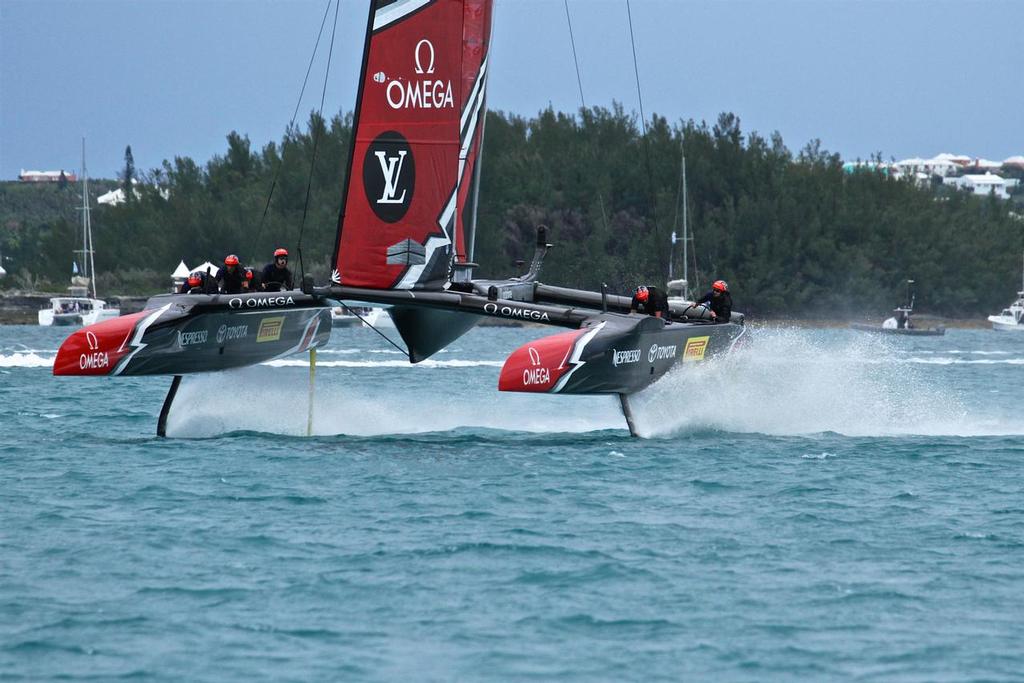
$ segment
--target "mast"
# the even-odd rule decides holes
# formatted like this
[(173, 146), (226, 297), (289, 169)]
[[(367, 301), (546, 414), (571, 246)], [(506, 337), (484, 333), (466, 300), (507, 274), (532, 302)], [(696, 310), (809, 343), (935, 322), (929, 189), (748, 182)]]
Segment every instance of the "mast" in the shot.
[(689, 293), (690, 287), (688, 275), (688, 232), (687, 228), (688, 210), (686, 172), (685, 155), (683, 152), (682, 157), (682, 176), (683, 218), (682, 222), (683, 234), (683, 279), (684, 283), (683, 299), (689, 299)]
[(83, 256), (88, 259), (88, 271), (87, 275), (92, 289), (92, 298), (97, 298), (94, 258), (94, 250), (91, 229), (91, 215), (89, 201), (88, 178), (87, 169), (85, 159), (85, 139), (83, 136), (82, 147), (83, 198), (83, 208), (84, 214), (83, 221), (87, 253)]
[[(81, 277), (86, 280), (86, 295), (91, 286), (92, 298), (98, 298), (96, 290), (95, 277), (94, 253), (91, 230), (91, 217), (89, 201), (88, 179), (85, 155), (85, 140), (83, 136), (82, 141), (82, 205), (79, 209), (82, 213), (82, 249), (74, 251), (82, 255)], [(73, 279), (73, 285), (78, 287)]]

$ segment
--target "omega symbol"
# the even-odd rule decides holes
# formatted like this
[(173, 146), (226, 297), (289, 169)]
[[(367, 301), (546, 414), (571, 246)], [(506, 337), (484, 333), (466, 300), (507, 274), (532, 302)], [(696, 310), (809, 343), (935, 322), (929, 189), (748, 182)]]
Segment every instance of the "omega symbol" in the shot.
[[(415, 73), (420, 74), (430, 74), (434, 73), (435, 52), (434, 47), (428, 39), (421, 39), (417, 44), (415, 48), (415, 62), (416, 64)], [(421, 49), (425, 44), (429, 52), (429, 60), (427, 68), (425, 72), (422, 66), (421, 55)]]

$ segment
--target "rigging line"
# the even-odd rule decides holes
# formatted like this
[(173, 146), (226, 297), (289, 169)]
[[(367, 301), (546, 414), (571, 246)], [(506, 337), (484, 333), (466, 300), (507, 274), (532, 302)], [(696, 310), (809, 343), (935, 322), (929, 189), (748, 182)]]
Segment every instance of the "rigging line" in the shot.
[[(571, 18), (568, 6), (568, 0), (564, 0), (564, 4), (573, 56), (578, 85), (581, 104), (581, 124), (583, 120), (583, 114), (586, 110), (586, 105), (582, 85), (577, 53), (572, 29)], [(603, 226), (606, 233), (609, 231), (609, 226), (603, 193), (599, 189), (598, 194), (599, 205), (601, 212), (601, 217)], [(595, 166), (597, 165), (597, 151), (591, 148)]]
[[(305, 280), (304, 264), (302, 253), (302, 238), (308, 211), (308, 207), (311, 193), (311, 186), (317, 158), (320, 135), (320, 130), (318, 126), (314, 131), (314, 138), (305, 198), (297, 243), (297, 250), (299, 257), (300, 275), (302, 280)], [(335, 40), (337, 23), (340, 5), (340, 0), (335, 0), (335, 13), (322, 91), (320, 104), (317, 115), (320, 124), (326, 131), (326, 124), (323, 118), (322, 112), (324, 104)]]
[(645, 162), (648, 178), (648, 190), (650, 195), (652, 218), (656, 236), (658, 232), (657, 200), (655, 191), (648, 135), (639, 76), (638, 63), (636, 51), (633, 24), (631, 16), (630, 0), (626, 0), (628, 22), (633, 60), (634, 72), (640, 110)]
[(564, 0), (564, 5), (568, 26), (570, 40), (574, 61), (581, 103), (583, 109), (586, 109), (586, 105), (584, 96), (576, 48), (573, 33), (570, 15), (568, 5), (568, 0)]
[(398, 345), (377, 328), (360, 315), (355, 309), (349, 306), (344, 301), (339, 301), (342, 307), (361, 320), (363, 324), (375, 331), (379, 335), (395, 348), (408, 357), (409, 357), (409, 352)]
[(627, 13), (631, 44), (635, 79), (641, 116), (642, 131), (646, 140), (646, 121), (644, 111), (638, 68), (637, 56), (636, 52), (633, 27), (630, 5), (630, 0), (626, 0)]
[[(328, 0), (325, 9), (324, 15), (302, 85), (288, 129), (294, 126), (304, 93), (318, 49), (327, 17), (333, 0)], [(266, 220), (274, 191), (279, 178), (283, 163), (283, 154), (284, 150), (282, 145), (281, 155), (278, 159), (263, 213), (255, 235), (251, 243), (250, 252), (254, 252)]]

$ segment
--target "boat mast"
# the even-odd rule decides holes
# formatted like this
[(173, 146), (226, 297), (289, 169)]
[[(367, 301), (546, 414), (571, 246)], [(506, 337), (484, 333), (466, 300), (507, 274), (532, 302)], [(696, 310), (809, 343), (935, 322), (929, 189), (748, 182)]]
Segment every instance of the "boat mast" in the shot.
[(97, 298), (95, 278), (94, 254), (91, 231), (91, 216), (89, 202), (88, 177), (85, 156), (85, 138), (82, 137), (82, 205), (80, 209), (82, 213), (82, 233), (83, 249), (75, 253), (82, 253), (82, 264), (81, 277), (86, 278), (86, 294), (91, 285), (92, 293), (92, 298)]
[(88, 275), (92, 290), (92, 298), (97, 298), (93, 243), (91, 229), (91, 215), (89, 202), (88, 177), (85, 159), (85, 139), (83, 136), (82, 147), (83, 196), (84, 222), (84, 231), (86, 235), (87, 245), (87, 257), (89, 262)]
[(686, 175), (685, 153), (682, 156), (682, 178), (683, 216), (682, 223), (683, 233), (682, 237), (683, 247), (683, 279), (684, 283), (683, 298), (689, 300), (690, 285), (688, 275), (688, 228), (687, 230), (688, 210)]

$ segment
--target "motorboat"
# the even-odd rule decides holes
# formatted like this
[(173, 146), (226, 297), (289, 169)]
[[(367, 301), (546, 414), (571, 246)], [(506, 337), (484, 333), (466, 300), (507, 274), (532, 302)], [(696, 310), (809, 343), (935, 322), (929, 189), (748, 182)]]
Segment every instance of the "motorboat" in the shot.
[(944, 336), (946, 329), (941, 324), (933, 327), (922, 328), (915, 325), (912, 319), (912, 315), (915, 299), (915, 295), (911, 293), (911, 286), (915, 280), (907, 280), (907, 303), (894, 309), (893, 315), (882, 322), (881, 326), (861, 323), (851, 323), (850, 328), (858, 331), (882, 334), (910, 336)]
[(988, 316), (987, 320), (991, 322), (994, 330), (1003, 331), (1024, 331), (1024, 323), (1022, 323), (1022, 316), (1024, 316), (1024, 291), (1017, 292), (1017, 299), (1008, 307), (1002, 310), (1001, 314)]
[(363, 326), (372, 327), (378, 329), (394, 329), (395, 325), (388, 311), (388, 307), (373, 306), (368, 309), (366, 315), (363, 316)]
[(1017, 298), (1010, 306), (1006, 308), (998, 315), (987, 316), (987, 320), (992, 323), (993, 330), (1002, 331), (1024, 331), (1024, 323), (1022, 323), (1022, 317), (1024, 317), (1024, 285), (1022, 285), (1022, 291), (1017, 291)]
[(341, 306), (331, 307), (331, 317), (332, 327), (337, 328), (357, 327), (362, 324), (362, 320), (349, 308)]

